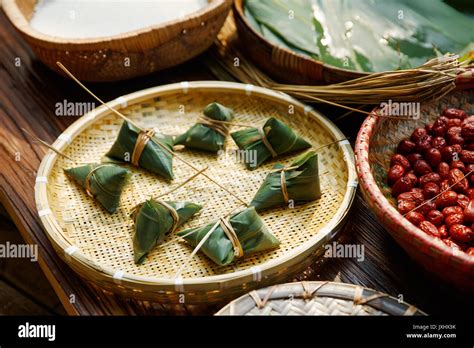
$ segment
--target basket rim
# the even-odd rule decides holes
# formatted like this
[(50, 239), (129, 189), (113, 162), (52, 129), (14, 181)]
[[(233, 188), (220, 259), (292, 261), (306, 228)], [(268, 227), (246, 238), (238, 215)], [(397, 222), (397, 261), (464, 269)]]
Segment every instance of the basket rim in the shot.
[[(279, 268), (292, 261), (299, 255), (311, 252), (322, 242), (332, 238), (334, 234), (342, 225), (350, 209), (356, 193), (357, 185), (357, 176), (354, 156), (351, 146), (347, 144), (340, 144), (340, 150), (344, 155), (348, 176), (348, 183), (342, 202), (334, 215), (328, 222), (317, 234), (301, 245), (285, 254), (256, 266), (234, 272), (203, 277), (175, 278), (165, 278), (134, 275), (122, 272), (118, 284), (132, 286), (154, 286), (159, 285), (176, 288), (187, 285), (187, 289), (202, 290), (201, 285), (208, 285), (218, 289), (225, 289), (224, 283), (246, 279), (260, 281), (266, 274), (274, 275)], [(131, 105), (158, 95), (162, 96), (167, 94), (180, 93), (187, 93), (191, 90), (226, 91), (237, 93), (253, 94), (257, 96), (281, 102), (287, 102), (304, 111), (307, 116), (314, 118), (333, 136), (339, 139), (344, 137), (343, 133), (330, 121), (323, 115), (286, 94), (257, 86), (231, 82), (211, 81), (194, 81), (177, 83), (149, 88), (128, 94), (117, 98), (107, 103), (111, 108), (118, 108), (125, 103)], [(48, 149), (38, 169), (35, 188), (35, 198), (38, 214), (48, 237), (61, 257), (75, 269), (74, 265), (92, 272), (94, 277), (98, 277), (108, 282), (117, 283), (116, 275), (118, 270), (95, 262), (82, 253), (74, 244), (63, 235), (63, 231), (49, 208), (47, 189), (47, 184), (44, 179), (49, 176), (58, 156), (54, 151)], [(60, 151), (64, 150), (75, 136), (79, 134), (91, 124), (103, 117), (109, 116), (110, 112), (105, 106), (101, 106), (86, 114), (69, 126), (52, 145)], [(261, 277), (255, 277), (256, 272)]]
[[(354, 299), (354, 297), (344, 293), (343, 290), (355, 291), (358, 287), (369, 294), (364, 298), (369, 298), (375, 295), (381, 295), (381, 301), (386, 302), (388, 298), (399, 307), (406, 310), (411, 309), (416, 309), (413, 314), (427, 315), (426, 313), (414, 306), (404, 301), (401, 301), (388, 294), (361, 285), (349, 283), (332, 281), (300, 281), (298, 282), (291, 282), (279, 284), (258, 289), (254, 291), (262, 298), (258, 292), (262, 292), (266, 300), (292, 299), (295, 298), (302, 298), (307, 299), (307, 295), (306, 290), (309, 285), (315, 286), (317, 290), (311, 294), (311, 298), (320, 297), (327, 297), (337, 299), (349, 300)], [(250, 298), (253, 302), (254, 300), (249, 291), (228, 303), (214, 314), (217, 316), (226, 315), (233, 315), (230, 313), (226, 313), (226, 311), (231, 312), (231, 308), (238, 305)], [(381, 306), (377, 305), (374, 301), (369, 301), (363, 305), (371, 307), (390, 315), (395, 315), (386, 310), (382, 310)], [(342, 291), (340, 293), (326, 289), (327, 293), (317, 293), (328, 285)], [(283, 292), (288, 288), (290, 291), (291, 297)], [(277, 293), (275, 290), (282, 290), (282, 294)], [(234, 315), (246, 315), (243, 312)], [(301, 288), (295, 291), (295, 287), (301, 287)], [(269, 297), (268, 291), (272, 291)]]
[(272, 48), (273, 51), (278, 51), (283, 52), (287, 55), (297, 58), (309, 64), (316, 64), (325, 68), (349, 74), (353, 74), (355, 78), (369, 75), (378, 72), (363, 72), (337, 67), (323, 62), (319, 60), (309, 58), (303, 55), (290, 50), (284, 47), (275, 44), (271, 42), (264, 37), (254, 29), (247, 19), (243, 12), (243, 6), (244, 0), (234, 0), (233, 5), (234, 13), (236, 13), (239, 20), (243, 22), (246, 26), (246, 28), (264, 44)]
[(46, 44), (57, 44), (70, 45), (79, 47), (96, 44), (108, 44), (110, 45), (140, 36), (147, 36), (164, 29), (168, 29), (174, 27), (183, 27), (187, 25), (191, 25), (198, 20), (212, 16), (215, 13), (226, 7), (231, 8), (231, 0), (209, 0), (208, 4), (200, 9), (180, 18), (170, 20), (143, 28), (129, 31), (122, 33), (113, 35), (82, 39), (76, 38), (63, 38), (45, 34), (33, 29), (19, 8), (16, 0), (3, 0), (1, 5), (5, 13), (15, 28), (28, 37)]
[[(474, 267), (474, 257), (470, 257), (465, 253), (451, 248), (441, 241), (428, 235), (410, 222), (394, 208), (382, 193), (376, 182), (372, 173), (369, 161), (370, 142), (376, 126), (381, 119), (376, 113), (377, 107), (372, 110), (372, 114), (365, 119), (359, 131), (355, 144), (355, 148), (356, 166), (361, 188), (367, 192), (374, 201), (371, 205), (377, 215), (381, 214), (401, 233), (403, 238), (410, 236), (422, 241), (429, 254), (440, 253), (449, 258), (454, 259), (456, 264), (462, 263), (470, 267)], [(379, 221), (386, 225), (385, 221), (379, 217)], [(386, 228), (390, 233), (390, 228)]]

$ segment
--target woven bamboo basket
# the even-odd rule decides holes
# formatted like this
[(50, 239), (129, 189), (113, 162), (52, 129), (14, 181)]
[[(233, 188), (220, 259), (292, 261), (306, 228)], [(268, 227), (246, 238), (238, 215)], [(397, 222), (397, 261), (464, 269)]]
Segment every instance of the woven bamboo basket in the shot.
[(252, 291), (229, 303), (215, 314), (219, 316), (234, 315), (327, 315), (348, 316), (381, 315), (379, 316), (427, 315), (415, 307), (381, 292), (347, 283), (312, 281), (314, 282), (303, 282), (287, 283)]
[(367, 75), (368, 73), (354, 71), (335, 67), (307, 57), (275, 44), (269, 41), (256, 31), (252, 27), (244, 15), (244, 0), (235, 0), (233, 10), (235, 21), (242, 47), (252, 47), (252, 50), (245, 50), (245, 52), (260, 68), (270, 75), (282, 81), (295, 84), (331, 84), (345, 81)]
[(61, 72), (55, 63), (59, 61), (67, 61), (69, 69), (80, 79), (86, 81), (113, 81), (126, 79), (147, 74), (180, 64), (196, 56), (206, 50), (214, 41), (229, 12), (231, 5), (231, 0), (208, 0), (209, 4), (202, 9), (182, 18), (123, 34), (99, 38), (87, 39), (68, 39), (46, 35), (32, 29), (29, 24), (37, 0), (3, 0), (2, 5), (7, 16), (41, 61), (55, 71)]
[[(301, 272), (324, 252), (323, 245), (334, 238), (343, 225), (356, 192), (357, 180), (351, 146), (346, 140), (318, 150), (321, 174), (322, 199), (290, 209), (272, 209), (261, 214), (265, 223), (281, 242), (280, 247), (268, 252), (251, 255), (230, 266), (218, 267), (200, 252), (190, 261), (180, 277), (176, 277), (176, 272), (193, 250), (183, 242), (174, 242), (153, 250), (144, 264), (138, 266), (133, 263), (132, 235), (133, 227), (129, 214), (133, 207), (148, 198), (168, 191), (171, 185), (155, 175), (136, 168), (130, 184), (122, 196), (121, 206), (115, 214), (109, 214), (98, 205), (66, 177), (62, 169), (72, 167), (71, 161), (50, 151), (45, 156), (38, 170), (35, 189), (35, 195), (38, 212), (45, 230), (59, 255), (80, 275), (106, 289), (135, 298), (178, 303), (184, 294), (186, 303), (205, 303), (233, 298), (256, 287), (284, 281)], [(172, 135), (182, 133), (192, 125), (208, 103), (217, 101), (234, 109), (239, 122), (261, 125), (272, 115), (287, 123), (316, 147), (344, 138), (343, 134), (329, 121), (317, 112), (286, 95), (258, 87), (228, 82), (184, 82), (149, 89), (130, 94), (108, 103), (111, 107), (120, 109), (128, 117), (145, 127), (157, 127), (164, 133)], [(85, 115), (69, 127), (52, 146), (79, 162), (98, 162), (114, 141), (122, 123), (121, 119), (102, 106)], [(290, 155), (270, 162), (250, 172), (231, 156), (220, 156), (176, 148), (182, 158), (200, 168), (209, 165), (208, 174), (246, 201), (250, 201), (270, 168), (277, 162), (288, 164), (296, 155)], [(191, 182), (163, 199), (192, 201), (205, 206), (200, 214), (192, 219), (183, 228), (197, 227), (212, 221), (238, 205), (236, 200), (200, 175)], [(195, 173), (176, 158), (174, 164), (175, 179), (171, 186), (181, 183)], [(227, 153), (237, 149), (231, 139), (227, 139)], [(173, 239), (173, 235), (167, 237), (166, 242)]]
[(357, 169), (363, 195), (368, 204), (393, 237), (407, 252), (411, 257), (428, 271), (463, 290), (474, 292), (474, 258), (463, 252), (451, 249), (440, 240), (428, 235), (412, 224), (399, 213), (396, 208), (396, 203), (387, 184), (387, 171), (390, 165), (390, 158), (395, 152), (399, 141), (410, 136), (415, 128), (422, 127), (439, 116), (444, 108), (449, 107), (461, 108), (469, 114), (474, 114), (474, 90), (453, 92), (440, 100), (427, 103), (421, 105), (421, 117), (417, 120), (400, 120), (370, 116), (364, 122), (359, 132), (355, 147)]

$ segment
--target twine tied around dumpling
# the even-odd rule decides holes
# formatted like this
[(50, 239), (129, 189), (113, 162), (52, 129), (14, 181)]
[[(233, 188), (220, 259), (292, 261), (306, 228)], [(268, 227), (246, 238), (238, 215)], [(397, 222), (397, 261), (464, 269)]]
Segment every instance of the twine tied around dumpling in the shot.
[(220, 218), (220, 226), (222, 230), (223, 230), (227, 237), (231, 242), (233, 246), (235, 258), (239, 258), (243, 257), (244, 254), (242, 246), (235, 231), (229, 221), (225, 218)]
[[(161, 200), (156, 200), (156, 202), (160, 204), (162, 206), (168, 211), (172, 218), (173, 222), (169, 232), (171, 233), (175, 231), (179, 223), (179, 215), (178, 213), (172, 206)], [(130, 215), (133, 221), (136, 223), (137, 215), (141, 208), (144, 203), (138, 204), (140, 205), (135, 206), (133, 210), (131, 211)]]
[(172, 227), (171, 225), (170, 233), (174, 232), (178, 225), (179, 221), (179, 216), (177, 211), (171, 206), (165, 202), (160, 200), (158, 203), (168, 210), (173, 220)]
[(260, 128), (258, 129), (262, 142), (267, 149), (270, 153), (273, 158), (277, 157), (278, 155), (278, 154), (273, 148), (271, 144), (266, 136), (265, 132), (263, 128), (261, 130)]
[[(243, 257), (243, 250), (239, 240), (238, 239), (235, 231), (231, 225), (228, 231), (232, 237), (229, 237), (226, 231), (226, 227), (223, 227), (224, 223), (230, 225), (227, 219), (234, 211), (242, 205), (233, 208), (225, 214), (217, 221), (200, 241), (191, 253), (177, 271), (174, 277), (175, 279), (179, 277), (184, 270), (189, 266), (189, 263), (196, 254), (201, 248), (215, 230), (220, 226), (223, 230), (226, 235), (230, 240), (234, 247), (234, 253), (236, 257), (241, 253)], [(184, 235), (182, 238), (186, 237), (188, 235)], [(188, 234), (195, 233), (193, 231)], [(236, 246), (238, 250), (236, 252)], [(235, 240), (233, 239), (235, 235)]]
[(227, 122), (223, 122), (218, 120), (216, 120), (205, 115), (201, 115), (198, 120), (197, 123), (206, 126), (219, 133), (226, 138), (229, 133), (229, 128)]
[(286, 177), (285, 172), (299, 168), (299, 166), (291, 166), (289, 167), (284, 167), (273, 170), (272, 172), (280, 172), (280, 184), (283, 198), (285, 202), (285, 204), (289, 204), (290, 200), (286, 181)]
[(286, 205), (287, 204), (289, 203), (289, 194), (287, 189), (285, 172), (286, 171), (282, 170), (280, 175), (281, 187), (282, 194)]
[(235, 126), (247, 128), (253, 128), (253, 126), (249, 124), (239, 122), (218, 120), (214, 119), (203, 114), (204, 115), (200, 115), (197, 121), (198, 124), (202, 124), (218, 132), (225, 137), (229, 134), (229, 127), (231, 126)]
[(133, 150), (131, 158), (131, 162), (134, 166), (138, 166), (139, 164), (139, 160), (149, 140), (155, 135), (155, 131), (152, 129), (146, 129), (144, 130), (140, 130)]
[[(159, 198), (170, 194), (177, 190), (196, 178), (199, 175), (208, 169), (208, 165), (194, 174), (190, 177), (173, 188), (167, 191), (154, 198), (155, 200), (169, 211), (173, 219), (173, 223), (171, 233), (175, 230), (179, 222), (179, 215), (175, 209), (164, 201)], [(136, 215), (140, 209), (140, 207), (145, 203), (140, 203), (134, 207), (130, 214), (134, 222), (136, 219)]]
[(91, 191), (91, 181), (92, 177), (98, 169), (100, 169), (107, 166), (106, 164), (101, 164), (92, 169), (88, 174), (85, 179), (85, 190), (88, 196), (89, 196), (92, 198), (94, 198), (94, 196)]

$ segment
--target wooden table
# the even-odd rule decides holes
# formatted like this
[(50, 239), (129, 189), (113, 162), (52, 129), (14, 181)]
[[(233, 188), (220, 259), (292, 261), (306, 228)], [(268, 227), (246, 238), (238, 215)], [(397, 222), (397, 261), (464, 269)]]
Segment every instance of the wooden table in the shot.
[[(93, 100), (72, 82), (52, 72), (35, 58), (27, 45), (14, 30), (2, 12), (0, 18), (0, 153), (0, 201), (6, 209), (26, 242), (38, 244), (40, 251), (40, 266), (69, 314), (74, 315), (143, 314), (212, 314), (221, 306), (173, 306), (127, 299), (100, 290), (80, 279), (56, 254), (42, 229), (35, 207), (34, 196), (35, 173), (46, 150), (31, 141), (22, 131), (22, 127), (29, 129), (46, 141), (53, 142), (62, 131), (75, 121), (75, 117), (55, 117), (55, 104), (64, 100), (84, 102)], [(403, 296), (404, 300), (431, 314), (456, 314), (460, 307), (467, 312), (472, 312), (474, 304), (447, 286), (425, 274), (390, 237), (369, 210), (359, 193), (342, 237), (344, 242), (365, 244), (365, 259), (362, 263), (354, 259), (336, 259), (319, 261), (306, 270), (298, 279), (321, 280), (334, 280), (359, 284), (388, 293), (396, 297)], [(167, 71), (128, 81), (92, 85), (92, 89), (106, 101), (128, 93), (157, 85), (181, 81), (215, 79), (199, 58), (186, 64)], [(352, 115), (337, 124), (354, 141), (362, 119), (358, 116)], [(322, 112), (331, 117), (338, 110), (322, 108)]]

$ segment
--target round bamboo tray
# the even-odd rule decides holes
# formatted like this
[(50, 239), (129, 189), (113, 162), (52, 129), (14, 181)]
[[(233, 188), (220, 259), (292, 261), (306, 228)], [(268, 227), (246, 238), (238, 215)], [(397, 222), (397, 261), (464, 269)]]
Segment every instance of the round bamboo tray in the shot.
[(349, 70), (335, 67), (294, 52), (269, 41), (256, 31), (252, 27), (244, 15), (244, 0), (234, 0), (233, 10), (235, 21), (242, 47), (253, 47), (249, 50), (244, 51), (259, 67), (270, 75), (284, 82), (307, 85), (312, 84), (331, 84), (345, 81), (367, 75), (368, 73)]
[(113, 81), (126, 79), (147, 74), (180, 64), (196, 56), (209, 48), (215, 39), (229, 12), (231, 5), (231, 0), (208, 0), (209, 4), (202, 9), (183, 18), (118, 35), (89, 39), (68, 39), (46, 35), (32, 29), (29, 24), (36, 2), (31, 0), (2, 0), (2, 6), (7, 16), (41, 61), (55, 71), (62, 73), (56, 64), (57, 61), (68, 62), (68, 67), (75, 76), (84, 81)]
[(252, 291), (231, 302), (216, 313), (217, 316), (234, 315), (326, 315), (349, 316), (379, 315), (383, 316), (427, 315), (415, 307), (388, 295), (374, 290), (351, 284), (332, 282), (324, 282), (316, 281), (308, 282), (287, 283)]
[[(193, 249), (183, 242), (172, 243), (152, 251), (144, 264), (138, 266), (133, 263), (132, 235), (133, 227), (129, 214), (135, 205), (168, 190), (195, 173), (175, 157), (174, 162), (175, 180), (170, 184), (150, 173), (136, 168), (130, 184), (122, 196), (121, 205), (115, 214), (109, 214), (66, 177), (62, 169), (73, 166), (70, 160), (50, 151), (45, 156), (38, 170), (35, 189), (37, 209), (46, 233), (60, 256), (80, 275), (106, 289), (136, 298), (179, 303), (184, 295), (186, 303), (201, 303), (228, 300), (256, 287), (283, 281), (302, 271), (324, 252), (323, 245), (334, 238), (343, 225), (356, 191), (357, 182), (352, 150), (347, 140), (318, 150), (323, 198), (304, 205), (298, 205), (293, 209), (273, 209), (260, 214), (271, 232), (281, 241), (280, 248), (268, 252), (251, 255), (230, 266), (218, 267), (200, 252), (191, 260), (180, 278), (174, 276)], [(261, 126), (272, 115), (287, 123), (310, 142), (315, 148), (345, 138), (339, 129), (317, 112), (284, 94), (254, 86), (225, 82), (183, 82), (139, 91), (108, 102), (111, 107), (120, 109), (128, 117), (147, 128), (155, 127), (164, 133), (173, 135), (182, 133), (194, 124), (208, 102), (217, 101), (234, 109), (238, 121)], [(52, 146), (79, 162), (97, 162), (106, 153), (115, 139), (122, 123), (121, 119), (102, 106), (85, 115), (69, 127)], [(267, 173), (275, 163), (289, 164), (296, 154), (280, 158), (265, 164), (253, 171), (248, 171), (231, 156), (220, 156), (177, 148), (179, 155), (199, 168), (209, 166), (207, 173), (246, 201), (250, 201)], [(172, 200), (186, 200), (202, 204), (204, 208), (200, 214), (189, 221), (183, 228), (197, 227), (214, 220), (225, 212), (237, 206), (236, 200), (201, 176), (165, 198)], [(226, 154), (238, 148), (228, 136)], [(165, 242), (176, 237), (168, 236)]]
[(438, 101), (435, 101), (421, 105), (421, 117), (417, 120), (397, 120), (372, 116), (367, 117), (359, 132), (355, 147), (357, 169), (363, 195), (368, 204), (393, 237), (407, 252), (412, 258), (427, 270), (441, 279), (466, 291), (474, 292), (474, 258), (463, 252), (452, 249), (440, 240), (428, 235), (412, 224), (397, 211), (395, 201), (391, 195), (391, 191), (387, 184), (386, 174), (390, 164), (390, 158), (395, 152), (399, 141), (410, 136), (415, 128), (422, 127), (439, 116), (444, 108), (449, 107), (461, 108), (469, 114), (474, 114), (474, 92), (472, 91), (456, 92), (452, 93)]

